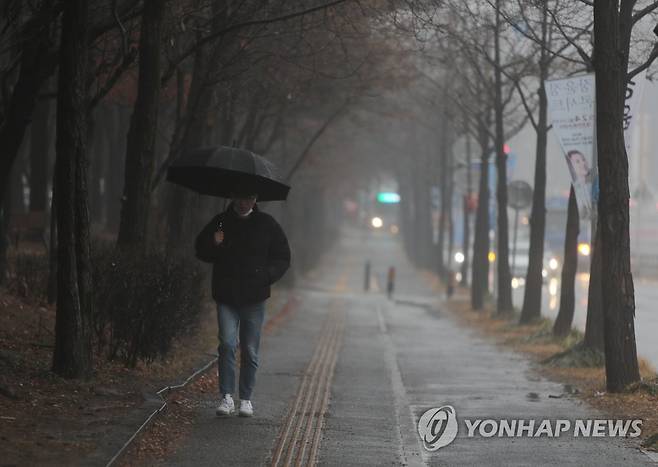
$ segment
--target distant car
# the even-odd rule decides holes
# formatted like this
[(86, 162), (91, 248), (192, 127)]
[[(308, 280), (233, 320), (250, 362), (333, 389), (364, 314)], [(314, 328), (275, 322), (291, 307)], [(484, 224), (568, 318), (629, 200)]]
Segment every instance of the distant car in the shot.
[[(509, 260), (511, 273), (513, 278), (525, 279), (529, 263), (529, 241), (525, 240), (517, 242), (516, 253), (516, 258), (513, 257), (513, 248), (510, 248), (510, 255)], [(560, 273), (562, 262), (560, 257), (549, 250), (544, 250), (542, 276), (545, 280), (556, 276)]]
[[(515, 288), (524, 285), (529, 263), (529, 241), (526, 239), (517, 240), (516, 253), (516, 258), (513, 257), (514, 248), (510, 245), (509, 254), (509, 260), (510, 270), (513, 282)], [(544, 254), (542, 276), (546, 284), (551, 278), (556, 277), (560, 274), (562, 265), (562, 258), (546, 248)], [(454, 261), (459, 265), (465, 260), (463, 252), (459, 250), (454, 253)], [(491, 252), (492, 257), (496, 258), (495, 252)]]

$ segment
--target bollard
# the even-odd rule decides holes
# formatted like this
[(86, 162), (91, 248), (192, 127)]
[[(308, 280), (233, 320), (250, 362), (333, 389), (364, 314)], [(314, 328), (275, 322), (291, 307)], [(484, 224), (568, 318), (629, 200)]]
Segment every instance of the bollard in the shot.
[(446, 286), (446, 295), (447, 299), (450, 299), (454, 293), (455, 289), (456, 281), (455, 273), (453, 271), (449, 271), (448, 274), (448, 278)]
[(395, 285), (395, 267), (391, 266), (388, 270), (387, 283), (387, 295), (389, 299), (392, 299), (393, 294)]
[(365, 266), (364, 288), (364, 291), (369, 291), (370, 285), (370, 270), (371, 266), (370, 265), (370, 261), (366, 261)]

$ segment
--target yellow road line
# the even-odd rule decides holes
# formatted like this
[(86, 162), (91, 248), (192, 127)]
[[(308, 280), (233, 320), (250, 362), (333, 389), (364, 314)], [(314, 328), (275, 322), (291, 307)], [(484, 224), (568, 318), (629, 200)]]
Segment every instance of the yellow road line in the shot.
[(293, 404), (278, 438), (272, 458), (272, 466), (290, 466), (293, 461), (296, 466), (311, 465), (316, 463), (320, 440), (320, 435), (328, 405), (330, 389), (344, 326), (344, 309), (337, 310), (335, 301), (329, 311), (329, 315), (324, 323), (321, 337), (306, 370)]
[(283, 429), (280, 433), (280, 437), (273, 456), (272, 465), (278, 465), (280, 460), (296, 415), (299, 410), (299, 405), (307, 390), (307, 386), (311, 383), (312, 376), (315, 372), (317, 367), (321, 360), (321, 356), (325, 347), (325, 342), (329, 337), (328, 333), (322, 336), (322, 337), (316, 348), (307, 368), (304, 373), (302, 382), (296, 396), (293, 406), (290, 411)]
[(338, 352), (333, 352), (332, 360), (329, 366), (329, 373), (327, 377), (327, 383), (325, 386), (325, 391), (323, 396), (321, 408), (318, 417), (318, 422), (316, 425), (315, 433), (313, 439), (310, 454), (309, 465), (315, 465), (317, 462), (318, 453), (319, 449), (321, 432), (324, 425), (324, 415), (326, 414), (328, 407), (328, 403), (330, 392), (331, 382), (333, 378)]

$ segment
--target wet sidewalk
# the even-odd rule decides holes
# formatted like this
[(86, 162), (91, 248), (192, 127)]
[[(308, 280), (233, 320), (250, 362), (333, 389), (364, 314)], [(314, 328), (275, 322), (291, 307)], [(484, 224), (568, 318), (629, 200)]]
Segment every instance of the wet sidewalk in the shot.
[[(404, 258), (395, 237), (369, 236), (347, 231), (338, 248), (328, 256), (321, 268), (295, 290), (301, 303), (289, 320), (264, 340), (254, 400), (254, 418), (217, 418), (214, 414), (215, 398), (200, 399), (193, 432), (166, 465), (436, 465), (649, 465), (649, 459), (637, 449), (637, 442), (625, 439), (563, 436), (552, 438), (467, 437), (464, 419), (511, 419), (538, 420), (605, 418), (581, 402), (564, 394), (562, 386), (544, 379), (532, 371), (530, 362), (519, 355), (500, 348), (459, 325), (446, 313), (419, 273)], [(446, 405), (455, 407), (460, 429), (454, 442), (432, 453), (424, 449), (417, 432), (419, 419), (426, 410)], [(363, 267), (367, 259), (376, 275), (394, 264), (397, 272), (396, 301), (388, 301), (382, 292), (363, 292)]]

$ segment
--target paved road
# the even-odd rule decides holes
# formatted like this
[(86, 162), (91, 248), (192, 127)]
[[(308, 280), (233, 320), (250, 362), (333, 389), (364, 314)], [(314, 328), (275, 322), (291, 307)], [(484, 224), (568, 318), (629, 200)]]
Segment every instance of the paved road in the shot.
[[(360, 233), (346, 232), (340, 246), (306, 282), (299, 285), (300, 306), (290, 319), (265, 339), (254, 401), (256, 417), (219, 419), (214, 416), (214, 399), (200, 400), (194, 429), (181, 448), (167, 461), (167, 465), (313, 465), (457, 465), (644, 465), (650, 462), (631, 440), (602, 438), (501, 438), (467, 437), (463, 419), (581, 419), (602, 417), (578, 401), (563, 395), (563, 387), (534, 375), (528, 361), (518, 355), (501, 349), (456, 324), (429, 291), (423, 279), (403, 259), (398, 245), (389, 237), (363, 237)], [(456, 408), (460, 431), (453, 443), (435, 452), (425, 451), (417, 434), (418, 420), (426, 410), (448, 404)], [(362, 292), (364, 259), (371, 259), (374, 273), (381, 273), (394, 263), (397, 269), (396, 302), (388, 301), (381, 292)]]

